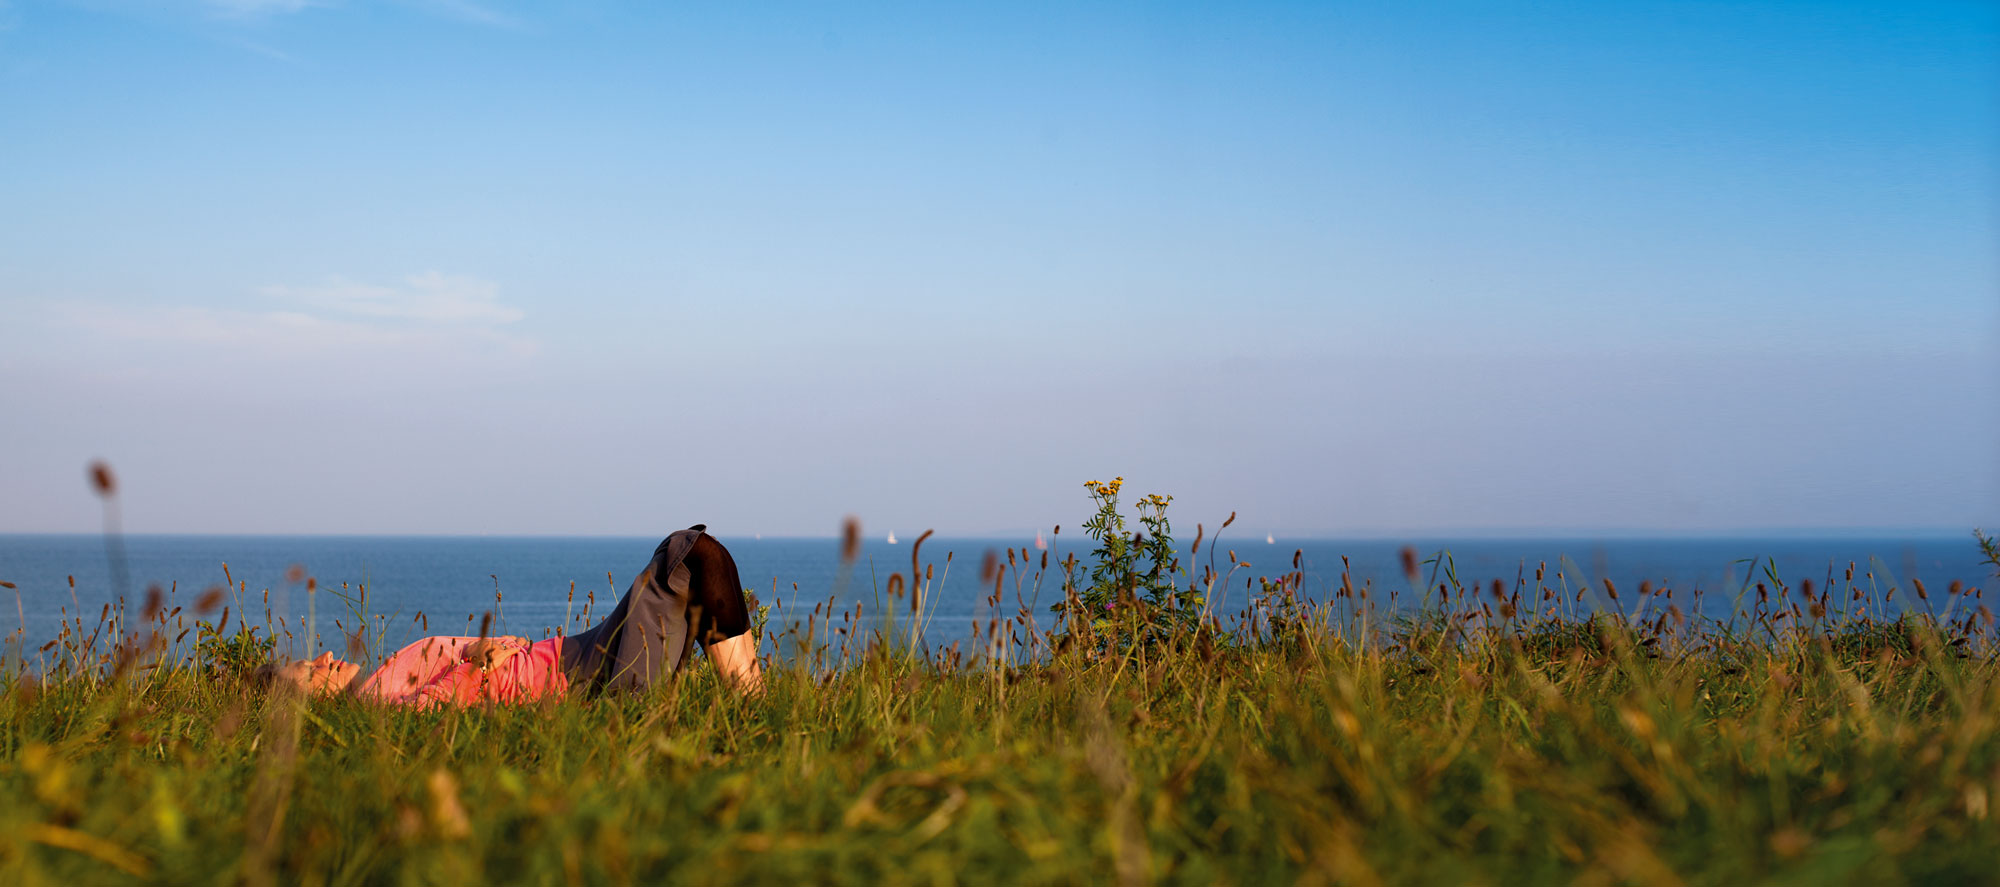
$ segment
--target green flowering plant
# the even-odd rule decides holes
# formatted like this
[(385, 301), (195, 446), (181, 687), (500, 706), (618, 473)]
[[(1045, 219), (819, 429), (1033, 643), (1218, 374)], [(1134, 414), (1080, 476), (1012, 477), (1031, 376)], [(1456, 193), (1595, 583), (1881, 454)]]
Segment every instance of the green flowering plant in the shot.
[(743, 588), (742, 593), (746, 608), (750, 616), (750, 634), (754, 640), (760, 643), (763, 639), (771, 607), (761, 603), (754, 590), (749, 588)]
[(1995, 568), (1994, 576), (2000, 579), (2000, 539), (1986, 535), (1981, 529), (1975, 529), (1973, 533), (1983, 556), (1983, 562)]
[(1173, 497), (1151, 493), (1134, 504), (1139, 530), (1130, 531), (1118, 504), (1124, 478), (1118, 477), (1109, 482), (1092, 480), (1085, 484), (1096, 511), (1083, 525), (1086, 535), (1097, 542), (1087, 574), (1088, 584), (1071, 583), (1066, 600), (1050, 608), (1065, 615), (1070, 631), (1088, 630), (1108, 638), (1122, 633), (1137, 643), (1154, 644), (1176, 637), (1190, 636), (1198, 629), (1206, 599), (1199, 588), (1179, 584), (1186, 575), (1175, 552), (1167, 510)]
[(198, 619), (195, 625), (197, 641), (198, 659), (203, 669), (209, 674), (247, 677), (259, 667), (274, 661), (275, 639), (268, 637), (260, 638), (255, 635), (260, 626), (241, 627), (234, 633), (226, 632), (226, 626)]

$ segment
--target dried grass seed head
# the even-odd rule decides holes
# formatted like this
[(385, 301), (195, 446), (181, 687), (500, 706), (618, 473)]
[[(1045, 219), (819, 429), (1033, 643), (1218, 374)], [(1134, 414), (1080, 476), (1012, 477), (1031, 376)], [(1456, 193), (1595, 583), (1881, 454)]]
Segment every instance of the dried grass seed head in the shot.
[(843, 563), (851, 563), (857, 558), (860, 550), (861, 524), (858, 517), (849, 514), (842, 522), (842, 538), (840, 552), (840, 556)]
[(94, 491), (99, 496), (107, 498), (116, 495), (116, 481), (114, 473), (108, 464), (102, 460), (94, 460), (88, 467), (88, 475)]

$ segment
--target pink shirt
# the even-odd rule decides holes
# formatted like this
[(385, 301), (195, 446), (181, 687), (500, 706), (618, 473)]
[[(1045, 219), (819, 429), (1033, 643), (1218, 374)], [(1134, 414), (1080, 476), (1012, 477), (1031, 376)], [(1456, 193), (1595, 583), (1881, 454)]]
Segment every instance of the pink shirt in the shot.
[(561, 636), (533, 643), (524, 638), (505, 636), (488, 639), (491, 643), (515, 652), (493, 667), (485, 670), (465, 660), (468, 649), (481, 639), (474, 637), (431, 637), (414, 642), (387, 658), (377, 670), (357, 684), (351, 692), (365, 699), (425, 709), (444, 704), (467, 705), (494, 702), (526, 702), (566, 692), (569, 683), (561, 667)]

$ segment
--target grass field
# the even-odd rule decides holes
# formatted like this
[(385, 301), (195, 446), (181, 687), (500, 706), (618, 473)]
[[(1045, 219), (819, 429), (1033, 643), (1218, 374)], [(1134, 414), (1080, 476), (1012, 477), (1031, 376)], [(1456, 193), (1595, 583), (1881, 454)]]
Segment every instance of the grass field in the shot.
[[(954, 647), (911, 649), (905, 627), (821, 614), (812, 636), (784, 639), (808, 652), (771, 665), (763, 698), (731, 698), (702, 663), (650, 696), (427, 712), (382, 709), (344, 698), (305, 699), (245, 683), (218, 653), (238, 637), (207, 636), (208, 648), (131, 646), (169, 623), (160, 611), (107, 654), (66, 636), (39, 668), (8, 673), (0, 725), (0, 883), (30, 885), (148, 881), (185, 884), (526, 883), (1169, 883), (1490, 884), (1993, 883), (2000, 880), (2000, 834), (1989, 808), (2000, 793), (2000, 692), (1990, 616), (1973, 588), (1922, 596), (1924, 615), (1882, 621), (1893, 592), (1849, 578), (1832, 588), (1760, 588), (1733, 624), (1687, 619), (1666, 589), (1627, 593), (1619, 617), (1592, 617), (1561, 587), (1469, 589), (1450, 581), (1393, 621), (1349, 587), (1321, 606), (1299, 602), (1285, 576), (1266, 581), (1233, 633), (1204, 630), (1142, 642), (1143, 605), (1056, 639), (1034, 634), (1024, 614), (990, 623)], [(861, 655), (827, 655), (828, 626), (890, 638)]]

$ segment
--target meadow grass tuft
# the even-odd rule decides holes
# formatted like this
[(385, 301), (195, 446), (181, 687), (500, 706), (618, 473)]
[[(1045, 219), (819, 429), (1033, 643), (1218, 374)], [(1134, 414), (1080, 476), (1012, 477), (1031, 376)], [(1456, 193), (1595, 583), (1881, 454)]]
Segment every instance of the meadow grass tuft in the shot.
[(138, 881), (279, 883), (736, 881), (1130, 883), (1954, 883), (1990, 880), (2000, 841), (1989, 807), (2000, 786), (1995, 662), (1987, 645), (1909, 626), (1741, 644), (1722, 631), (1651, 635), (1605, 616), (1549, 620), (1514, 631), (1462, 631), (1470, 605), (1392, 624), (1376, 642), (1360, 643), (1316, 612), (1287, 616), (1280, 596), (1252, 603), (1268, 632), (1122, 651), (1110, 646), (956, 664), (888, 643), (819, 667), (807, 656), (773, 664), (763, 698), (736, 701), (701, 667), (649, 695), (420, 713), (256, 688), (226, 661), (180, 660), (8, 674), (0, 723), (0, 880), (14, 884)]
[[(989, 552), (982, 570), (994, 616), (947, 645), (924, 636), (933, 569), (919, 560), (872, 611), (828, 601), (782, 631), (761, 698), (733, 698), (702, 662), (647, 694), (417, 713), (339, 697), (310, 699), (250, 680), (284, 623), (245, 624), (245, 588), (204, 592), (191, 612), (151, 595), (139, 620), (109, 608), (89, 633), (80, 617), (34, 659), (13, 658), (0, 700), (0, 882), (22, 885), (136, 882), (282, 884), (441, 883), (1144, 883), (1495, 884), (1992, 883), (2000, 848), (1992, 805), (2000, 790), (2000, 666), (1980, 589), (1957, 586), (1896, 612), (1886, 570), (1812, 582), (1745, 582), (1726, 620), (1706, 618), (1699, 596), (1589, 584), (1573, 563), (1486, 585), (1462, 582), (1448, 554), (1404, 557), (1406, 588), (1356, 587), (1348, 577), (1320, 600), (1301, 592), (1302, 572), (1254, 578), (1230, 620), (1215, 615), (1235, 571), (1180, 569), (1167, 545), (1149, 540), (1148, 556), (1084, 585), (1075, 560)], [(1068, 603), (1053, 634), (1032, 619), (1045, 578)], [(1167, 574), (1189, 585), (1135, 593)]]

